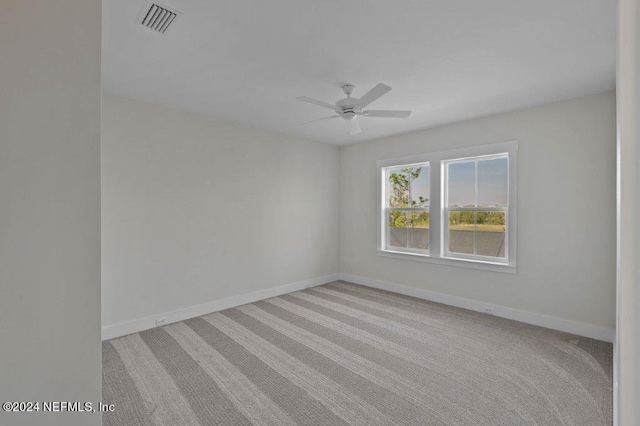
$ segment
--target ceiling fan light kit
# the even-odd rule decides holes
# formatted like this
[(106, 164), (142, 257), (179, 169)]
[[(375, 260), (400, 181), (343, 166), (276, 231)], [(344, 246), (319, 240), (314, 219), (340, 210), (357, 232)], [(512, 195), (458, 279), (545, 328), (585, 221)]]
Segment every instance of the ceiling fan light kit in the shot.
[(333, 110), (338, 114), (336, 115), (325, 117), (301, 124), (297, 127), (303, 126), (328, 119), (341, 117), (347, 122), (347, 129), (351, 135), (360, 133), (361, 129), (358, 120), (358, 116), (371, 117), (394, 118), (407, 118), (411, 115), (411, 111), (393, 110), (363, 110), (370, 104), (391, 90), (391, 87), (380, 83), (360, 98), (352, 98), (351, 96), (355, 88), (353, 84), (346, 84), (341, 87), (347, 97), (339, 100), (335, 105), (305, 96), (297, 98), (298, 100)]

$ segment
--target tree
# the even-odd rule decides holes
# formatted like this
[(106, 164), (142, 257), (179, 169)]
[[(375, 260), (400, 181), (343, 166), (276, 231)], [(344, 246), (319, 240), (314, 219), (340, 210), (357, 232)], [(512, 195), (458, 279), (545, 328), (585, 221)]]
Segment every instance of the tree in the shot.
[[(411, 198), (411, 185), (420, 175), (423, 167), (415, 168), (403, 168), (398, 172), (389, 174), (389, 181), (391, 184), (391, 192), (389, 198), (389, 208), (423, 208), (427, 203), (429, 198), (419, 196), (417, 201)], [(406, 213), (403, 211), (391, 211), (389, 217), (389, 226), (397, 228), (405, 228), (409, 226), (420, 227), (428, 227), (429, 219), (429, 212), (416, 212)]]
[(389, 202), (389, 207), (394, 208), (401, 208), (414, 207), (419, 208), (424, 206), (428, 202), (428, 198), (420, 196), (418, 197), (418, 201), (414, 200), (410, 200), (410, 191), (412, 182), (419, 177), (423, 167), (418, 167), (416, 168), (405, 168), (401, 169), (401, 173), (393, 173), (389, 176), (389, 180), (392, 186)]
[(393, 227), (399, 228), (403, 228), (407, 227), (407, 225), (406, 216), (404, 212), (400, 211), (392, 211), (390, 214), (390, 226)]

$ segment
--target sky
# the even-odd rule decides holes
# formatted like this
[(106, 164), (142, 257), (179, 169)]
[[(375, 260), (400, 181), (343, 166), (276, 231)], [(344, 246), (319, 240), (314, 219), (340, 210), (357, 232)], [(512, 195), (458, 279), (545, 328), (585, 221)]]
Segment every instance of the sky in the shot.
[[(499, 159), (481, 160), (477, 160), (478, 188), (478, 206), (506, 206), (508, 198), (508, 158), (497, 158)], [(449, 193), (448, 206), (467, 206), (475, 204), (475, 173), (476, 161), (454, 163), (448, 164)]]
[[(447, 165), (448, 169), (449, 191), (448, 206), (474, 206), (476, 198), (476, 163), (477, 165), (478, 188), (477, 192), (478, 206), (506, 206), (508, 199), (508, 158), (496, 158), (484, 160), (451, 163)], [(412, 182), (411, 189), (412, 199), (418, 203), (421, 196), (430, 200), (429, 190), (430, 186), (430, 175), (428, 166), (423, 166), (420, 173), (419, 177)], [(393, 168), (388, 173), (402, 173), (402, 168)]]
[[(419, 177), (412, 182), (411, 190), (412, 200), (419, 204), (419, 197), (421, 196), (425, 198), (430, 199), (429, 193), (430, 189), (430, 177), (429, 166), (425, 167), (422, 167)], [(424, 205), (428, 206), (429, 202)]]

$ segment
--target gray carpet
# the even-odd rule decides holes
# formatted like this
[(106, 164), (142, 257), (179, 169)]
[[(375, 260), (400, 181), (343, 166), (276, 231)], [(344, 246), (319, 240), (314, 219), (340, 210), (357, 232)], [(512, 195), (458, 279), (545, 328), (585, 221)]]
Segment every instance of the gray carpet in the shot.
[(103, 414), (104, 425), (237, 425), (248, 424), (281, 425), (401, 424), (424, 425), (608, 425), (612, 423), (612, 344), (351, 284), (337, 282), (103, 342), (103, 401), (115, 405), (116, 412)]

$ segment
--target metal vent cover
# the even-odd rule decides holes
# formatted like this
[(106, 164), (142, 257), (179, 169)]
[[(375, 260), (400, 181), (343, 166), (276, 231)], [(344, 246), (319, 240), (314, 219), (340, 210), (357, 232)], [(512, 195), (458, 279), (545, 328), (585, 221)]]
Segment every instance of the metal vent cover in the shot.
[(142, 25), (154, 31), (164, 34), (173, 24), (180, 14), (180, 12), (169, 8), (156, 2), (151, 2), (146, 4), (138, 22)]

